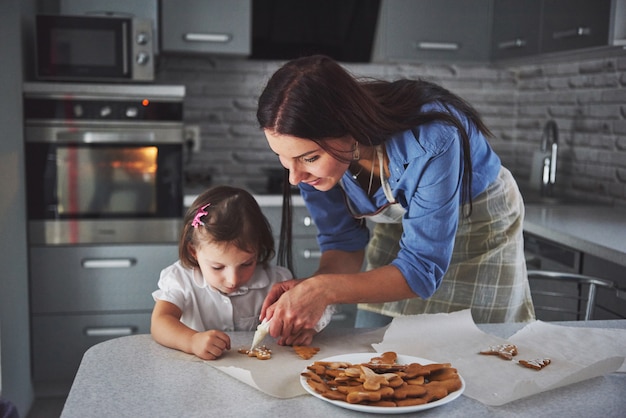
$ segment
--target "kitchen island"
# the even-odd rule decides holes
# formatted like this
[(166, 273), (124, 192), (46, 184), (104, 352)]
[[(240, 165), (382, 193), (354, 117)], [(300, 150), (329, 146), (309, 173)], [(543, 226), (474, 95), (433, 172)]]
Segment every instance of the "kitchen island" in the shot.
[[(194, 357), (159, 345), (147, 334), (119, 338), (98, 344), (87, 351), (75, 379), (62, 414), (62, 418), (97, 416), (102, 417), (202, 417), (215, 416), (238, 417), (311, 417), (362, 416), (364, 414), (334, 406), (309, 395), (281, 399), (270, 396), (241, 382)], [(403, 416), (436, 417), (531, 417), (552, 416), (583, 417), (600, 416), (604, 418), (621, 417), (626, 409), (626, 373), (612, 373), (605, 376), (591, 379), (492, 408), (464, 395), (440, 407)], [(483, 331), (506, 339), (526, 324), (522, 323), (477, 325)], [(559, 323), (566, 326), (626, 329), (626, 320)], [(372, 330), (354, 329), (329, 329), (324, 331), (343, 339), (355, 338)], [(252, 332), (231, 333), (233, 347), (248, 344), (252, 338)]]

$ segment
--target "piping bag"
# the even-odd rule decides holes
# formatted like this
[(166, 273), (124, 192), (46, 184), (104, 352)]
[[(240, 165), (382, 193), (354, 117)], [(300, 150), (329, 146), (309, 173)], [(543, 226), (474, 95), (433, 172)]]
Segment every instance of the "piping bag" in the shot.
[[(253, 340), (250, 351), (253, 351), (263, 340), (268, 334), (271, 320), (266, 318), (258, 325), (254, 335)], [(332, 318), (332, 316), (336, 311), (335, 305), (329, 305), (325, 310), (322, 316), (314, 328), (315, 332), (320, 332), (322, 330), (328, 325)]]
[(254, 335), (253, 340), (250, 351), (253, 351), (263, 340), (267, 335), (269, 331), (270, 320), (264, 319), (257, 327)]

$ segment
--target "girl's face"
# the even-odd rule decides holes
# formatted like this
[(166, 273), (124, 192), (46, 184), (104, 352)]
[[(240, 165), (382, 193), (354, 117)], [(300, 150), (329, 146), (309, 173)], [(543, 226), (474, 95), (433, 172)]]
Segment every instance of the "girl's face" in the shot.
[(204, 279), (207, 284), (219, 291), (226, 294), (232, 293), (245, 284), (250, 280), (255, 270), (257, 263), (257, 253), (244, 251), (232, 244), (228, 243), (219, 243), (202, 241), (197, 247), (192, 248), (192, 252), (195, 256)]
[[(313, 141), (292, 136), (276, 134), (266, 129), (265, 134), (270, 148), (277, 154), (282, 165), (289, 170), (289, 184), (296, 185), (301, 182), (309, 185), (321, 191), (328, 191), (337, 184), (349, 166), (348, 162), (339, 161)], [(353, 145), (355, 141), (349, 137), (328, 140), (331, 147), (344, 154), (349, 158), (352, 154)]]

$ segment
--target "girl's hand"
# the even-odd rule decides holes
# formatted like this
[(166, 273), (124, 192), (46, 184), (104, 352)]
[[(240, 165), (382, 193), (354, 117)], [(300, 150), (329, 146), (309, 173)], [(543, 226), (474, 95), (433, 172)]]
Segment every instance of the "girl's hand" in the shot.
[(207, 360), (214, 360), (220, 357), (224, 351), (230, 349), (230, 337), (225, 333), (218, 330), (211, 330), (203, 332), (198, 332), (191, 337), (191, 346), (193, 354), (202, 359)]

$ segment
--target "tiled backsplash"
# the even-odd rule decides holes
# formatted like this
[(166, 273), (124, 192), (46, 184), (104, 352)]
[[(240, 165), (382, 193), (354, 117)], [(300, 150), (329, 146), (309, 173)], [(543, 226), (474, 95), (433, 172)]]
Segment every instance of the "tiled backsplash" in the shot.
[[(501, 67), (468, 65), (414, 64), (347, 64), (347, 68), (355, 75), (393, 80), (399, 78), (422, 78), (439, 83), (468, 100), (480, 111), (495, 135), (491, 143), (521, 184), (530, 178), (532, 152), (539, 150), (545, 122), (553, 118), (559, 126), (559, 156), (556, 186), (567, 196), (618, 205), (626, 205), (626, 56)], [(265, 169), (280, 167), (277, 158), (268, 147), (256, 121), (256, 101), (267, 80), (283, 62), (245, 60), (237, 57), (161, 57), (158, 78), (159, 83), (186, 84), (185, 121), (201, 126), (201, 151), (192, 155), (186, 166), (191, 187), (207, 185), (210, 177), (212, 184), (224, 183), (255, 189), (265, 187)]]

